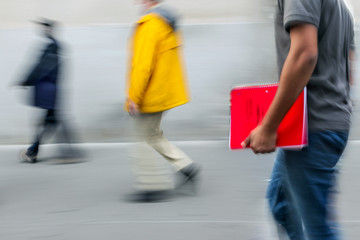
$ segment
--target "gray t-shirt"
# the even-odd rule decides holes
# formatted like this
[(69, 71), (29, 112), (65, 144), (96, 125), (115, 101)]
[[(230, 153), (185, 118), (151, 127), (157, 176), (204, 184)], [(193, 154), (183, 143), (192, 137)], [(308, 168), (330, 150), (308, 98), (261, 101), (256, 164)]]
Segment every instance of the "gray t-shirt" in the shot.
[(282, 68), (289, 52), (290, 44), (290, 38), (289, 31), (291, 27), (297, 24), (308, 23), (316, 26), (318, 30), (318, 61), (311, 78), (307, 86), (308, 92), (308, 104), (309, 126), (309, 131), (323, 130), (342, 131), (350, 129), (350, 122), (352, 108), (349, 93), (349, 50), (354, 47), (354, 33), (353, 20), (351, 15), (343, 0), (278, 0), (278, 3), (275, 20), (275, 32), (278, 62), (279, 74), (281, 74)]

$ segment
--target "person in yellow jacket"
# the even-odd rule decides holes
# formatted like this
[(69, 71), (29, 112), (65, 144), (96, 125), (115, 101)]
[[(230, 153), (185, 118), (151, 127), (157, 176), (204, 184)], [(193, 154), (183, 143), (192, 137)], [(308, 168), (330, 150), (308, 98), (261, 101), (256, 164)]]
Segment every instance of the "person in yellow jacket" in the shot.
[[(159, 4), (160, 0), (142, 0), (145, 13), (136, 24), (135, 30), (131, 39), (129, 69), (127, 85), (127, 94), (126, 109), (135, 119), (136, 132), (140, 139), (161, 155), (173, 165), (183, 178), (184, 182), (195, 184), (199, 171), (199, 166), (192, 161), (189, 157), (165, 138), (160, 127), (163, 112), (186, 103), (190, 101), (189, 94), (181, 58), (181, 42), (176, 23), (177, 19), (175, 15), (161, 4)], [(170, 197), (173, 189), (172, 178), (167, 175), (164, 167), (159, 167), (161, 159), (151, 158), (143, 146), (136, 149), (135, 164), (135, 187), (137, 191), (129, 196), (130, 201), (158, 201)]]

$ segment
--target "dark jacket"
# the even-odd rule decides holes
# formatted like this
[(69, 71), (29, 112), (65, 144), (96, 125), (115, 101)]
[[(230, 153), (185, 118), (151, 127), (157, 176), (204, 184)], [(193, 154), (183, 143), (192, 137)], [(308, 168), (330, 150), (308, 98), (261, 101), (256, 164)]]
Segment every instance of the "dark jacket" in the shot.
[(60, 68), (59, 45), (57, 41), (53, 38), (49, 38), (51, 42), (46, 46), (43, 52), (38, 61), (27, 76), (25, 80), (22, 85), (25, 86), (34, 86), (34, 92), (33, 105), (40, 108), (49, 109), (55, 109), (56, 107), (58, 87), (57, 85), (59, 72)]

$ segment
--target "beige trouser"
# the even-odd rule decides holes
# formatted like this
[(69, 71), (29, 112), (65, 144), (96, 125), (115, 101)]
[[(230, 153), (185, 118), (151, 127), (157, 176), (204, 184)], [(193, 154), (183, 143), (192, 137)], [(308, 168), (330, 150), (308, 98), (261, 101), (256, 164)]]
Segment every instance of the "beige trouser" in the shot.
[(135, 183), (135, 188), (139, 190), (163, 190), (172, 189), (174, 186), (173, 176), (171, 171), (166, 163), (156, 152), (158, 153), (172, 164), (177, 171), (180, 170), (194, 162), (189, 157), (178, 148), (169, 142), (163, 135), (160, 125), (163, 112), (158, 113), (142, 114), (135, 118), (135, 129), (141, 143), (137, 144), (133, 151)]

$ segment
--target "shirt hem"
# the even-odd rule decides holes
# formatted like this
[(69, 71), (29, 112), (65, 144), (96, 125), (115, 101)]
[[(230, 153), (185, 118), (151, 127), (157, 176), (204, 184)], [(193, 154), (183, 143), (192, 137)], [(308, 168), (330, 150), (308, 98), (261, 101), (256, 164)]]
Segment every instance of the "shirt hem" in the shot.
[(284, 27), (286, 31), (289, 31), (290, 27), (294, 26), (297, 23), (308, 23), (314, 25), (317, 29), (319, 26), (319, 22), (315, 17), (299, 14), (291, 14), (293, 15), (288, 15), (284, 20)]

